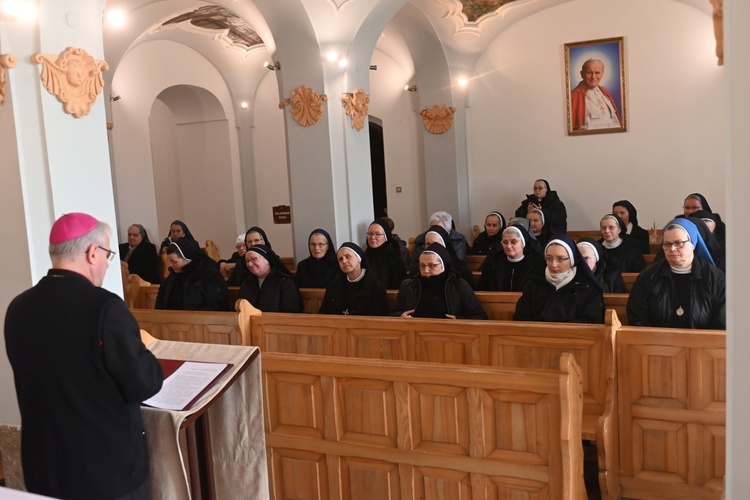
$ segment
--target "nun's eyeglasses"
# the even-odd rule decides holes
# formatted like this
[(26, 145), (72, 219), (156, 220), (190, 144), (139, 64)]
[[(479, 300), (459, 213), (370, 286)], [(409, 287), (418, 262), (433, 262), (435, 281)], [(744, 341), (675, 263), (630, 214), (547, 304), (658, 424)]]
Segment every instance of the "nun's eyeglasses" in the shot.
[(570, 260), (570, 258), (568, 257), (563, 257), (547, 256), (545, 260), (549, 263), (553, 262), (562, 263)]
[(662, 246), (663, 250), (669, 250), (673, 247), (676, 249), (681, 249), (683, 248), (685, 244), (689, 242), (689, 240), (685, 240), (681, 241), (678, 240), (673, 242), (663, 241)]
[(385, 234), (384, 233), (376, 232), (368, 232), (365, 234), (369, 237), (375, 237), (379, 238), (385, 236)]
[(428, 264), (419, 264), (419, 268), (420, 270), (424, 270), (428, 269), (432, 271), (435, 270), (439, 269), (443, 265), (440, 263), (430, 263)]

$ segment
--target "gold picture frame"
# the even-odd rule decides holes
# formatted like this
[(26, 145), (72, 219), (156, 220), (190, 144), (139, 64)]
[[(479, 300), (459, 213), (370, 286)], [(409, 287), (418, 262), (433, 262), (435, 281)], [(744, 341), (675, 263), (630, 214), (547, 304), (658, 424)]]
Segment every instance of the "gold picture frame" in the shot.
[(622, 132), (627, 132), (627, 111), (624, 46), (624, 37), (609, 38), (564, 44), (567, 111), (567, 125), (568, 135), (583, 135)]

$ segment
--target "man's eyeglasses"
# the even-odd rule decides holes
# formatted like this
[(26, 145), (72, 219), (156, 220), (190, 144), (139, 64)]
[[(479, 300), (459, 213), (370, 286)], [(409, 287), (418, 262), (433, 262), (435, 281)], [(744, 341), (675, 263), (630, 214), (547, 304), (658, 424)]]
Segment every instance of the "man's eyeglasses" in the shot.
[(570, 259), (569, 257), (561, 257), (547, 256), (546, 259), (547, 262), (550, 263), (554, 262), (561, 263), (571, 260)]
[(662, 248), (665, 250), (669, 250), (673, 247), (677, 249), (681, 249), (683, 248), (685, 244), (689, 242), (689, 240), (685, 240), (683, 241), (676, 241), (672, 242), (664, 241), (662, 243)]
[(113, 251), (104, 247), (97, 245), (97, 248), (106, 252), (108, 261), (112, 261), (116, 255), (117, 254)]

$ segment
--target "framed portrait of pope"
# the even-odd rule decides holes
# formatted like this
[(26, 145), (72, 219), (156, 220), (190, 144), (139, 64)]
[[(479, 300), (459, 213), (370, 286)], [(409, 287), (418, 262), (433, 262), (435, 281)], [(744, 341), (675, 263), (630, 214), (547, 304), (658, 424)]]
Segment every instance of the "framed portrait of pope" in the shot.
[(627, 131), (627, 111), (625, 89), (624, 37), (610, 38), (564, 44), (566, 93), (567, 99), (567, 125), (568, 135), (582, 135), (621, 132)]

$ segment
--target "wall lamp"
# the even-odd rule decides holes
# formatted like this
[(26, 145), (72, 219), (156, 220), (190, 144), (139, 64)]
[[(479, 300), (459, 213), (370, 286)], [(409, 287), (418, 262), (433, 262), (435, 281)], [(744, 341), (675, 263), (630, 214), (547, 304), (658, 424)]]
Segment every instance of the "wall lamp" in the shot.
[(414, 85), (408, 85), (408, 84), (404, 86), (404, 90), (410, 92), (417, 92), (417, 86), (413, 84)]
[(276, 60), (273, 64), (267, 61), (263, 64), (265, 68), (271, 71), (276, 71), (281, 69), (280, 62)]
[(110, 95), (109, 100), (112, 102), (120, 101), (121, 97), (120, 95)]

